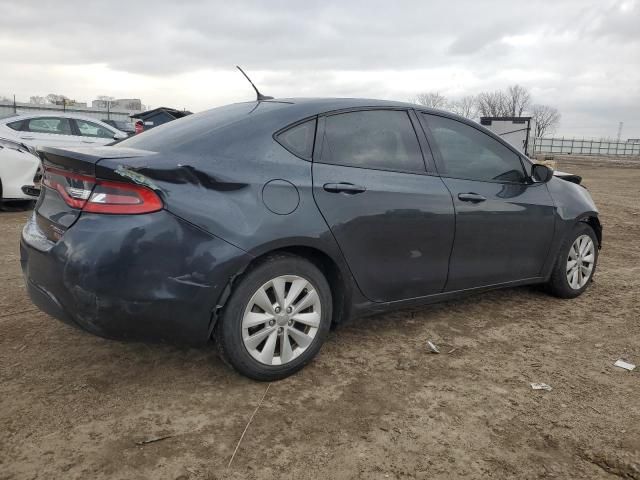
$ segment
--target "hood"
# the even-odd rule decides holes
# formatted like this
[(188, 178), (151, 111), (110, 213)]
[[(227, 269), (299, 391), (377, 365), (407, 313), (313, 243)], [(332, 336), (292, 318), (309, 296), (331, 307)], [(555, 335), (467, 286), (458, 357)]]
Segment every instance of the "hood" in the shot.
[(554, 171), (553, 174), (556, 177), (564, 180), (570, 182), (574, 183), (578, 185), (581, 185), (582, 177), (578, 175), (573, 174), (559, 171)]

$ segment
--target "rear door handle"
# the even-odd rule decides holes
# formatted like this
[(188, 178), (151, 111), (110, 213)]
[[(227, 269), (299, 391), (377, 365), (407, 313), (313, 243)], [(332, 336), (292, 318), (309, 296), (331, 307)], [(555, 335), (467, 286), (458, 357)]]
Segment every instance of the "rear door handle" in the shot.
[(323, 187), (325, 191), (332, 193), (340, 193), (355, 194), (365, 192), (366, 188), (363, 186), (356, 185), (349, 183), (326, 183)]
[(478, 203), (486, 201), (486, 197), (483, 196), (475, 193), (469, 192), (471, 193), (460, 193), (458, 196), (459, 200), (467, 202)]

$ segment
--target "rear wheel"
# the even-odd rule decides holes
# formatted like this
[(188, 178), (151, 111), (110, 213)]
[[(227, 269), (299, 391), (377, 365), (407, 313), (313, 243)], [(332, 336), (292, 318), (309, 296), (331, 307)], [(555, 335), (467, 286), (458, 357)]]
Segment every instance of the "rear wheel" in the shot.
[(265, 381), (282, 379), (301, 369), (317, 354), (329, 331), (332, 313), (331, 291), (323, 274), (311, 263), (300, 257), (286, 254), (278, 254), (270, 257), (243, 276), (226, 305), (215, 335), (223, 359), (239, 372), (253, 379)]
[(574, 298), (582, 294), (587, 288), (594, 275), (598, 257), (598, 241), (594, 231), (588, 224), (580, 222), (575, 227), (562, 246), (550, 279), (548, 283), (548, 289), (552, 294), (561, 298)]

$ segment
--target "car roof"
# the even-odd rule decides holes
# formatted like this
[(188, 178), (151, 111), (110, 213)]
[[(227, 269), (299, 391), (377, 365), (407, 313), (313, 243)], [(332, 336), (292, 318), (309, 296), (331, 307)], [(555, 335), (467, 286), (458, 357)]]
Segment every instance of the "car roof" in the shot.
[(269, 100), (246, 102), (242, 103), (253, 103), (258, 107), (260, 103), (267, 103), (274, 104), (289, 105), (291, 108), (286, 109), (292, 118), (296, 117), (301, 118), (318, 115), (335, 111), (363, 108), (390, 108), (415, 109), (420, 111), (442, 115), (464, 121), (466, 123), (472, 122), (464, 117), (460, 116), (448, 111), (431, 108), (416, 104), (391, 100), (385, 100), (365, 98), (277, 98)]
[(39, 118), (60, 117), (84, 120), (87, 121), (105, 123), (101, 120), (93, 117), (82, 115), (71, 114), (64, 112), (53, 111), (49, 113), (34, 113), (13, 115), (13, 116), (0, 119), (0, 123), (6, 123), (23, 120), (24, 119)]
[(291, 97), (287, 98), (278, 98), (262, 100), (266, 102), (314, 105), (320, 106), (333, 105), (339, 105), (346, 108), (364, 105), (377, 106), (417, 106), (414, 104), (405, 102), (401, 102), (393, 100), (388, 100), (368, 98), (350, 97)]
[(228, 104), (202, 111), (167, 123), (142, 135), (133, 137), (125, 140), (127, 146), (154, 151), (167, 147), (163, 143), (170, 143), (178, 139), (180, 145), (199, 142), (204, 145), (206, 139), (214, 138), (218, 130), (227, 136), (228, 128), (237, 128), (243, 131), (242, 135), (256, 137), (263, 134), (271, 136), (289, 127), (318, 116), (361, 109), (414, 109), (418, 111), (450, 118), (471, 126), (487, 134), (520, 155), (516, 149), (501, 138), (478, 123), (454, 113), (405, 102), (364, 98), (278, 98), (266, 100), (257, 100)]
[(389, 100), (385, 100), (365, 98), (279, 98), (264, 101), (270, 103), (284, 103), (293, 105), (299, 108), (314, 110), (318, 113), (322, 113), (335, 110), (364, 107), (407, 108), (422, 108), (421, 106), (409, 103)]

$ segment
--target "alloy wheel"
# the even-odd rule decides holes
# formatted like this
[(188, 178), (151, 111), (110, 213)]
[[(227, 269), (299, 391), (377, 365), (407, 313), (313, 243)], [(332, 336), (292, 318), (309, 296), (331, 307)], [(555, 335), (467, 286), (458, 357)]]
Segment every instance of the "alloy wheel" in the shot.
[(595, 262), (595, 248), (594, 243), (590, 236), (582, 234), (576, 239), (570, 248), (567, 260), (566, 271), (566, 277), (569, 285), (573, 290), (578, 290), (585, 286), (591, 277)]
[(298, 357), (311, 345), (320, 325), (321, 317), (321, 302), (315, 287), (307, 279), (294, 275), (283, 275), (272, 279), (261, 286), (249, 300), (242, 319), (242, 336), (244, 345), (250, 355), (264, 365), (283, 365)]

